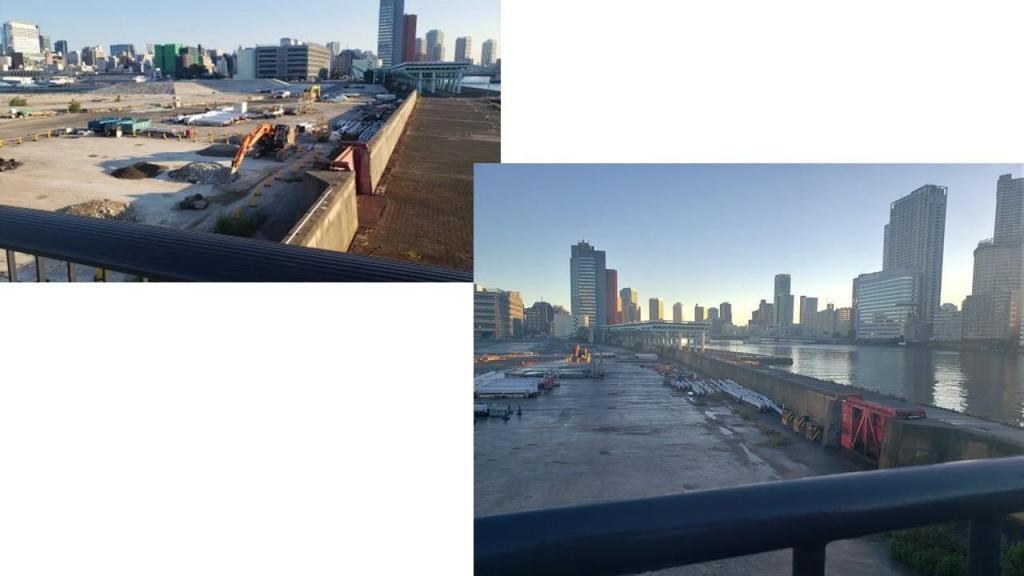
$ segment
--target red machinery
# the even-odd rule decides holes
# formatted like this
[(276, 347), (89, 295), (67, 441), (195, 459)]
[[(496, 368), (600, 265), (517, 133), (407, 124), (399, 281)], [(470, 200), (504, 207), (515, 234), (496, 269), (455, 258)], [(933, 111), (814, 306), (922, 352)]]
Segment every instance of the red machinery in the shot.
[(904, 420), (925, 418), (924, 410), (902, 410), (864, 400), (858, 396), (850, 396), (842, 401), (841, 445), (877, 461), (880, 456), (885, 437), (887, 424), (890, 419), (899, 419)]

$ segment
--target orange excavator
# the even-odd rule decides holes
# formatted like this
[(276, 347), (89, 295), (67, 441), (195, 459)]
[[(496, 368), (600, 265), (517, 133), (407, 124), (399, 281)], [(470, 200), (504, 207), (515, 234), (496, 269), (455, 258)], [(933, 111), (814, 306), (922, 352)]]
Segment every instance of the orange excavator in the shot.
[(269, 123), (260, 123), (242, 141), (231, 165), (231, 175), (237, 174), (245, 158), (251, 154), (258, 157), (267, 153), (275, 151), (279, 154), (295, 145), (295, 128), (285, 124), (273, 125)]

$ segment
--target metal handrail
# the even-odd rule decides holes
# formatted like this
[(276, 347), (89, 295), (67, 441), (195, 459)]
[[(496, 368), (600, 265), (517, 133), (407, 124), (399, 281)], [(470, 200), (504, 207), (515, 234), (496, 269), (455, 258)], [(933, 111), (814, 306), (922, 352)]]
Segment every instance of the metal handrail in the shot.
[(475, 521), (475, 575), (571, 575), (606, 576), (635, 573), (781, 549), (794, 549), (793, 574), (824, 574), (825, 546), (832, 541), (945, 522), (970, 520), (968, 575), (998, 574), (1002, 520), (1010, 513), (1024, 510), (1024, 456), (844, 474), (784, 481), (637, 500), (559, 508), (479, 518)]
[(141, 224), (113, 221), (0, 205), (0, 249), (126, 273), (154, 280), (217, 282), (472, 282), (472, 273), (366, 256), (279, 244), (271, 242)]

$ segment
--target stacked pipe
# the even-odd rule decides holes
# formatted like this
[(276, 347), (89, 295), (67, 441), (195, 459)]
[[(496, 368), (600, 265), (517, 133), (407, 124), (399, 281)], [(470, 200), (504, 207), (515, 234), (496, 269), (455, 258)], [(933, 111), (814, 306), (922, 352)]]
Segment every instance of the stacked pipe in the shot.
[(758, 393), (745, 388), (730, 380), (717, 380), (714, 381), (718, 388), (730, 396), (736, 399), (746, 403), (756, 408), (761, 412), (774, 411), (781, 414), (781, 410), (776, 404), (766, 397)]

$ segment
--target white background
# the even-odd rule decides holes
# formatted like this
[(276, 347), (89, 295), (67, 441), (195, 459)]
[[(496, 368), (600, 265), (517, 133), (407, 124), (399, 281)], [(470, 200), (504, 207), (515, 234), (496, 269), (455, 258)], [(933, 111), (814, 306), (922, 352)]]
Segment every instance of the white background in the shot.
[[(471, 374), (471, 287), (467, 285), (262, 285), (188, 286), (154, 285), (0, 286), (0, 574), (470, 574), (472, 570), (472, 432), (467, 393)], [(503, 5), (503, 159), (507, 162), (729, 162), (733, 161), (1020, 162), (1024, 156), (1024, 38), (1024, 5), (1018, 2), (610, 2), (509, 0)]]

